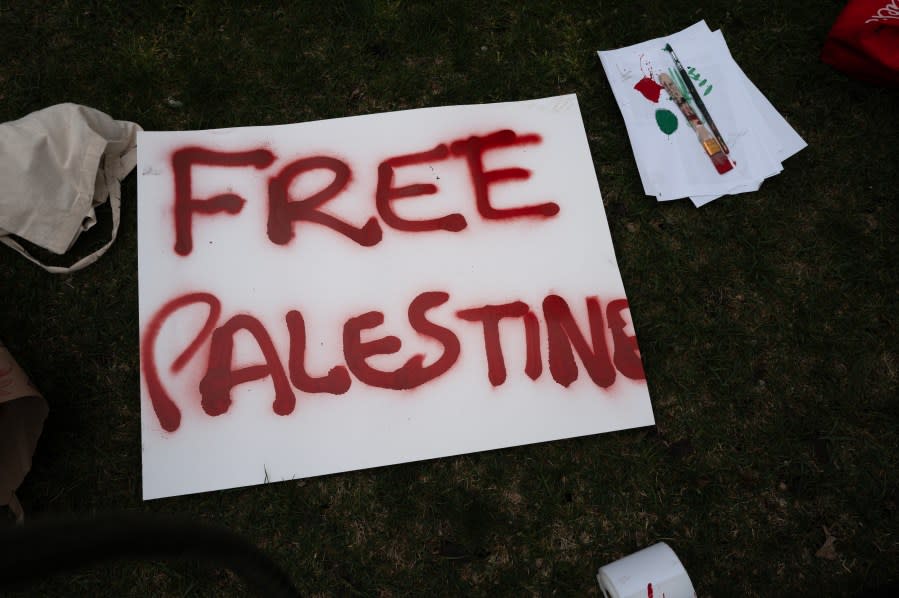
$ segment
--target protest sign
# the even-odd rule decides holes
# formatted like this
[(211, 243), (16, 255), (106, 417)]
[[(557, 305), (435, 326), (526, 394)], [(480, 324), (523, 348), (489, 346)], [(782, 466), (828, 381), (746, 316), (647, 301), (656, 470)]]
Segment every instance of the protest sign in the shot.
[(143, 492), (146, 499), (319, 475), (650, 425), (653, 418), (642, 364), (576, 97), (569, 95), (531, 101), (422, 109), (288, 125), (138, 134), (139, 266), (142, 394)]

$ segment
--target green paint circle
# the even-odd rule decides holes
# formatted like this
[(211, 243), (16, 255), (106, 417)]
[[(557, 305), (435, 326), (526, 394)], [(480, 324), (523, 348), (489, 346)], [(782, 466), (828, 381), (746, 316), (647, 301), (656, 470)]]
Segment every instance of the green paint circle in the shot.
[(658, 125), (662, 132), (669, 135), (676, 131), (678, 127), (678, 120), (675, 114), (669, 110), (665, 109), (658, 109), (655, 113), (655, 118)]

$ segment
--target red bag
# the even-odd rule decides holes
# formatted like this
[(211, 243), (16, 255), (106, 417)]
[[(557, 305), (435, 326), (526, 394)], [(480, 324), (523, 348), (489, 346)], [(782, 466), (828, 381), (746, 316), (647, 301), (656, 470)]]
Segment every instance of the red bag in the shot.
[(825, 42), (821, 56), (822, 61), (858, 79), (879, 85), (899, 86), (899, 0), (851, 0), (839, 16)]

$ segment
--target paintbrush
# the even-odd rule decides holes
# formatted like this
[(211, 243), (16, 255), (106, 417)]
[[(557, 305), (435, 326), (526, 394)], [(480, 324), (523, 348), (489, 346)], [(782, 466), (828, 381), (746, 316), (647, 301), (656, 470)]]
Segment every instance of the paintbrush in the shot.
[(669, 75), (662, 73), (659, 77), (659, 82), (666, 90), (671, 98), (678, 106), (690, 125), (696, 133), (705, 151), (719, 174), (723, 174), (733, 169), (732, 164), (723, 150), (718, 140), (703, 124), (681, 93)]
[(670, 44), (666, 44), (665, 51), (669, 52), (689, 92), (721, 147), (724, 153), (729, 153), (729, 149), (700, 96), (687, 72), (685, 70)]

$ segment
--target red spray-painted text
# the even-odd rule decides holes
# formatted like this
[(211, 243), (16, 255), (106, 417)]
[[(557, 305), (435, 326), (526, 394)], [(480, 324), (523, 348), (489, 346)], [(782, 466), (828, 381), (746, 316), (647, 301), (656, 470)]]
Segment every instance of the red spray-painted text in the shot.
[[(223, 415), (230, 408), (232, 390), (241, 384), (270, 377), (274, 390), (273, 412), (279, 415), (289, 415), (296, 409), (296, 390), (305, 393), (346, 394), (354, 379), (368, 386), (399, 391), (414, 389), (448, 372), (458, 360), (462, 350), (458, 336), (449, 328), (429, 319), (426, 312), (451, 300), (447, 292), (432, 291), (419, 294), (408, 306), (408, 322), (415, 332), (442, 345), (442, 355), (427, 365), (423, 354), (411, 355), (400, 368), (389, 372), (375, 368), (368, 361), (371, 356), (398, 353), (403, 345), (397, 336), (385, 335), (374, 340), (362, 341), (363, 332), (377, 328), (384, 323), (384, 313), (373, 310), (347, 319), (342, 328), (343, 361), (321, 377), (307, 372), (305, 364), (307, 344), (304, 317), (298, 310), (287, 311), (284, 318), (289, 337), (286, 367), (268, 331), (260, 319), (245, 313), (232, 316), (221, 324), (221, 301), (211, 293), (188, 293), (169, 301), (150, 319), (141, 341), (142, 371), (152, 406), (162, 428), (170, 432), (179, 429), (182, 413), (164, 387), (156, 359), (156, 342), (165, 323), (180, 310), (196, 305), (204, 305), (209, 309), (201, 330), (169, 367), (172, 373), (180, 372), (208, 340), (208, 360), (197, 390), (203, 410), (210, 416)], [(567, 302), (559, 295), (548, 295), (542, 302), (549, 372), (555, 382), (567, 388), (579, 375), (575, 352), (593, 383), (604, 389), (614, 384), (618, 373), (636, 381), (645, 379), (636, 338), (626, 333), (628, 324), (622, 313), (629, 308), (626, 299), (611, 300), (603, 309), (598, 297), (586, 297), (588, 331), (581, 330)], [(543, 372), (543, 348), (539, 318), (525, 302), (513, 302), (472, 307), (455, 311), (460, 320), (482, 325), (488, 380), (494, 387), (504, 384), (507, 374), (499, 325), (502, 319), (520, 319), (525, 331), (525, 375), (536, 381)], [(262, 355), (262, 364), (236, 368), (232, 365), (236, 335), (240, 330), (249, 333)], [(612, 343), (606, 341), (606, 326), (610, 330)]]
[[(527, 180), (532, 175), (528, 169), (515, 167), (485, 170), (483, 158), (488, 151), (541, 143), (541, 136), (534, 134), (519, 135), (512, 130), (504, 129), (482, 136), (473, 136), (437, 145), (430, 150), (391, 157), (380, 163), (374, 201), (377, 212), (385, 224), (396, 230), (410, 232), (448, 231), (459, 232), (467, 227), (463, 214), (454, 213), (436, 218), (412, 220), (403, 218), (394, 211), (393, 203), (399, 200), (436, 194), (438, 187), (431, 183), (418, 183), (394, 187), (394, 171), (405, 166), (436, 162), (455, 157), (464, 158), (468, 167), (475, 204), (481, 217), (487, 220), (501, 220), (524, 217), (549, 218), (559, 213), (559, 204), (548, 202), (509, 208), (497, 208), (490, 201), (490, 187), (503, 182)], [(340, 159), (332, 156), (310, 156), (291, 161), (268, 180), (268, 209), (267, 236), (272, 243), (285, 246), (294, 238), (296, 224), (306, 222), (327, 227), (364, 247), (374, 246), (381, 241), (383, 233), (379, 220), (373, 216), (359, 228), (321, 209), (339, 195), (347, 186), (352, 177), (351, 167)], [(196, 166), (267, 169), (277, 158), (268, 148), (231, 153), (191, 145), (173, 152), (175, 253), (188, 256), (193, 250), (192, 222), (195, 215), (239, 214), (246, 200), (233, 192), (202, 199), (194, 198), (192, 188), (192, 168)], [(306, 173), (319, 170), (330, 171), (334, 176), (326, 186), (306, 197), (291, 197), (289, 190), (293, 182)]]

